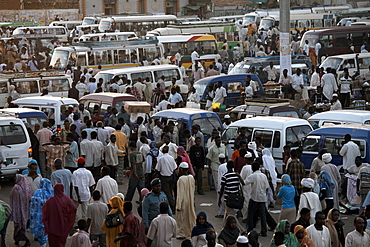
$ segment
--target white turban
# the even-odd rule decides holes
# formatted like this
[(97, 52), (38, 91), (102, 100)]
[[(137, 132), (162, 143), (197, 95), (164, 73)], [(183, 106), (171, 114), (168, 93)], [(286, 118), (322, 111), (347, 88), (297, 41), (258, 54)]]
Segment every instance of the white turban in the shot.
[(301, 181), (301, 185), (304, 187), (313, 189), (314, 187), (314, 180), (310, 178), (303, 178)]
[(330, 163), (332, 159), (332, 155), (330, 153), (326, 153), (322, 155), (322, 161), (326, 163)]

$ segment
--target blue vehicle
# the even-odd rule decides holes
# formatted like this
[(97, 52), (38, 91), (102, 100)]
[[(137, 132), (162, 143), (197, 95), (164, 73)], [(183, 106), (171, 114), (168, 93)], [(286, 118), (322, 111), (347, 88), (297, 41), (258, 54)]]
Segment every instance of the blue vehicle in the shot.
[(246, 75), (250, 75), (252, 80), (257, 82), (257, 90), (256, 94), (263, 94), (264, 92), (263, 86), (257, 75), (253, 74), (234, 74), (232, 75), (224, 75), (214, 76), (208, 77), (201, 79), (194, 83), (194, 87), (199, 95), (201, 95), (201, 101), (206, 101), (207, 94), (209, 85), (215, 84), (219, 81), (223, 81), (223, 87), (226, 88), (227, 96), (226, 101), (223, 103), (228, 106), (237, 106), (245, 103), (241, 99), (241, 93), (245, 87)]
[(212, 130), (216, 129), (220, 131), (220, 134), (223, 130), (223, 125), (219, 117), (216, 113), (209, 111), (191, 108), (175, 108), (177, 109), (164, 110), (157, 113), (152, 116), (152, 119), (161, 119), (161, 122), (164, 118), (167, 122), (170, 121), (174, 121), (177, 126), (179, 135), (179, 139), (180, 145), (186, 145), (186, 141), (183, 135), (183, 130), (188, 129), (190, 132), (193, 125), (200, 125), (201, 131), (204, 135), (205, 144), (211, 136)]
[(349, 133), (352, 137), (352, 141), (356, 143), (360, 147), (361, 155), (363, 162), (368, 163), (370, 162), (370, 148), (368, 144), (370, 140), (370, 125), (352, 124), (345, 124), (347, 125), (324, 126), (309, 133), (304, 139), (302, 145), (303, 151), (302, 156), (300, 159), (304, 164), (306, 169), (309, 170), (311, 166), (313, 160), (318, 154), (321, 149), (326, 148), (328, 152), (332, 154), (332, 159), (331, 163), (336, 165), (342, 168), (343, 162), (342, 156), (339, 155), (339, 152), (342, 147), (344, 143), (344, 135)]
[(48, 119), (47, 115), (42, 111), (28, 108), (2, 108), (4, 109), (0, 109), (0, 115), (4, 116), (5, 115), (12, 116), (21, 119), (21, 120), (29, 125), (29, 127), (33, 128), (33, 126), (37, 123), (39, 123), (42, 127), (42, 122), (47, 121)]

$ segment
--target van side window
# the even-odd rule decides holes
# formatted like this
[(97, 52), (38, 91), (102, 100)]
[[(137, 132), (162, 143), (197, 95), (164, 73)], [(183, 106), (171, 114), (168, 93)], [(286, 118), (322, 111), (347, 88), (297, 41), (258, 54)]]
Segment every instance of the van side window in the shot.
[(7, 82), (5, 81), (1, 81), (0, 84), (0, 93), (8, 93), (8, 91)]
[(24, 143), (28, 140), (27, 139), (25, 133), (21, 125), (14, 124), (12, 125), (4, 125), (0, 126), (0, 144), (3, 145), (8, 145)]
[(179, 70), (175, 69), (166, 69), (168, 70), (164, 70), (156, 71), (154, 73), (155, 81), (157, 82), (161, 77), (163, 74), (165, 78), (164, 80), (166, 81), (170, 81), (173, 79), (171, 78), (176, 78), (178, 81), (180, 78)]
[(228, 94), (233, 93), (240, 93), (242, 85), (242, 83), (240, 82), (228, 82), (227, 85), (227, 92)]
[[(335, 156), (340, 156), (339, 153), (339, 152), (342, 147), (344, 143), (344, 139), (342, 138), (340, 138), (328, 137), (324, 139), (324, 149), (325, 147), (328, 151), (330, 153)], [(359, 146), (360, 150), (362, 159), (363, 158), (365, 157), (365, 153), (366, 143), (364, 140), (353, 140), (352, 138), (352, 141), (356, 143)]]
[(19, 93), (22, 94), (38, 93), (38, 87), (36, 79), (35, 81), (21, 81), (13, 82), (12, 84), (17, 88)]
[(70, 87), (69, 85), (69, 81), (66, 79), (55, 79), (53, 80), (40, 80), (40, 90), (46, 89), (50, 92), (57, 92), (68, 91)]
[(132, 83), (136, 83), (138, 80), (138, 78), (141, 78), (143, 82), (143, 79), (144, 81), (146, 77), (152, 78), (150, 77), (152, 77), (151, 72), (140, 72), (138, 73), (132, 73), (131, 75), (131, 79)]
[(278, 148), (280, 147), (280, 143), (281, 133), (280, 131), (275, 131), (274, 135), (273, 144), (273, 148)]
[(260, 130), (256, 130), (254, 133), (254, 134), (253, 138), (257, 137), (261, 137), (261, 140), (262, 144), (265, 148), (269, 148), (271, 147), (272, 139), (273, 132), (271, 131)]

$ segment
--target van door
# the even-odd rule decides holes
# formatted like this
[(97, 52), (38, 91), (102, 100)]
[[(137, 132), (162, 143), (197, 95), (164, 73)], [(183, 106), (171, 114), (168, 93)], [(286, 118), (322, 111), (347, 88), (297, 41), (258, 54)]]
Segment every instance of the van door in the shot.
[(304, 163), (306, 171), (307, 169), (308, 171), (311, 167), (312, 162), (314, 158), (318, 155), (319, 150), (321, 150), (322, 144), (322, 142), (320, 145), (321, 140), (321, 136), (317, 136), (311, 135), (313, 136), (307, 136), (304, 140), (302, 144), (302, 156), (300, 159), (301, 162)]
[(225, 104), (229, 106), (237, 106), (243, 103), (241, 99), (241, 92), (243, 85), (242, 81), (240, 80), (232, 80), (230, 81), (226, 81), (223, 86), (225, 87), (227, 91), (227, 95), (226, 99), (224, 103)]

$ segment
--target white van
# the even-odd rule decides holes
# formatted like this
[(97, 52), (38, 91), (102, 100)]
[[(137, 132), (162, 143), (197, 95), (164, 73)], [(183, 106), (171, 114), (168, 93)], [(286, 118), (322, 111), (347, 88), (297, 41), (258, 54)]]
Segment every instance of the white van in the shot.
[[(360, 53), (356, 54), (352, 54), (340, 55), (330, 56), (325, 59), (320, 66), (320, 68), (322, 67), (326, 70), (327, 67), (329, 67), (336, 70), (336, 71), (339, 76), (343, 73), (344, 69), (344, 68), (348, 68), (349, 74), (352, 75), (357, 71), (359, 70), (361, 76), (361, 74), (363, 74), (368, 71), (370, 64), (370, 53)], [(358, 55), (358, 64), (356, 61), (356, 55)]]
[(68, 32), (66, 27), (62, 26), (33, 26), (29, 27), (19, 27), (14, 30), (12, 34), (14, 38), (24, 38), (22, 37), (29, 38), (56, 38), (61, 42), (68, 42)]
[[(153, 85), (153, 89), (156, 88), (156, 84), (163, 74), (164, 78), (165, 76), (164, 82), (165, 80), (166, 87), (170, 87), (172, 78), (176, 78), (176, 84), (180, 84), (181, 92), (186, 94), (188, 90), (186, 85), (183, 85), (184, 80), (181, 72), (178, 66), (174, 65), (155, 65), (151, 66), (143, 66), (126, 68), (120, 69), (104, 70), (99, 72), (95, 77), (96, 81), (98, 82), (100, 78), (103, 78), (104, 83), (106, 83), (116, 76), (123, 77), (127, 78), (129, 80), (133, 83), (138, 81), (138, 78), (142, 78), (143, 80), (148, 77), (150, 81)], [(181, 87), (182, 84), (184, 87)]]
[(114, 32), (112, 33), (98, 33), (86, 34), (82, 35), (79, 39), (80, 42), (85, 42), (89, 41), (94, 42), (121, 41), (125, 41), (135, 39), (137, 39), (137, 36), (135, 32)]
[(326, 124), (326, 125), (331, 124), (337, 125), (338, 124), (370, 124), (370, 111), (362, 110), (336, 110), (334, 111), (328, 111), (316, 114), (310, 117), (308, 120), (311, 123), (315, 123), (320, 127), (321, 127)]
[(76, 110), (79, 104), (77, 100), (70, 98), (57, 97), (47, 96), (37, 96), (35, 97), (27, 97), (18, 99), (12, 102), (20, 107), (25, 107), (43, 111), (47, 116), (49, 118), (55, 119), (56, 125), (63, 126), (64, 120), (68, 117), (65, 113), (69, 106), (71, 106)]
[(0, 178), (11, 177), (23, 170), (27, 168), (29, 160), (32, 156), (32, 150), (30, 138), (28, 134), (27, 130), (22, 120), (17, 118), (11, 117), (0, 117), (0, 150), (6, 164), (2, 163), (0, 166)]
[(248, 141), (254, 140), (255, 137), (261, 137), (262, 145), (270, 150), (275, 160), (278, 171), (281, 175), (283, 172), (283, 146), (288, 145), (293, 149), (298, 148), (303, 137), (304, 137), (313, 130), (308, 121), (301, 119), (286, 117), (270, 117), (260, 116), (237, 121), (229, 125), (227, 129), (223, 132), (222, 139), (226, 146), (228, 154), (228, 157), (231, 157), (234, 147), (235, 140), (239, 134), (238, 131), (243, 127), (247, 128), (247, 133)]
[(41, 95), (43, 90), (47, 89), (49, 95), (54, 96), (60, 97), (67, 96), (70, 88), (71, 88), (72, 80), (70, 76), (64, 74), (64, 72), (54, 71), (46, 71), (42, 72), (38, 71), (36, 72), (23, 72), (6, 74), (0, 73), (0, 107), (4, 107), (5, 104), (10, 92), (10, 86), (14, 85), (19, 94), (23, 97), (37, 96)]
[(82, 25), (82, 21), (54, 21), (50, 23), (49, 26), (62, 26), (66, 27), (68, 31), (68, 36), (72, 30), (77, 26)]

